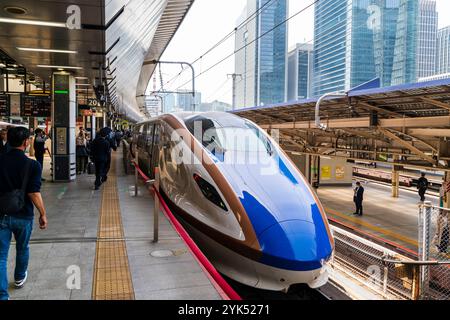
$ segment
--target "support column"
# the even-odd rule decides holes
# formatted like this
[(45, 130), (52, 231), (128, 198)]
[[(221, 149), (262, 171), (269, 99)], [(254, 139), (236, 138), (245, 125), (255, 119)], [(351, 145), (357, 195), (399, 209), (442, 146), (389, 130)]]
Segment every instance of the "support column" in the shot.
[(58, 72), (52, 74), (52, 151), (52, 175), (53, 181), (68, 182), (75, 180), (76, 176), (75, 138), (76, 114), (76, 96), (75, 79), (71, 74), (64, 72)]
[(399, 178), (399, 171), (400, 167), (396, 164), (399, 162), (399, 157), (398, 155), (394, 155), (394, 163), (392, 167), (392, 197), (394, 198), (398, 198), (399, 196), (399, 187), (400, 183)]

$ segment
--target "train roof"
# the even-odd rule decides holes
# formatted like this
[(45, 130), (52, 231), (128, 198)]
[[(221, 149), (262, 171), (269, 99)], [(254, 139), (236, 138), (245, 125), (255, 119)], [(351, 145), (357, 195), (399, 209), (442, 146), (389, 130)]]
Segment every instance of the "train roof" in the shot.
[[(170, 114), (178, 118), (185, 123), (190, 121), (203, 120), (211, 120), (217, 123), (223, 127), (244, 127), (244, 123), (248, 120), (242, 118), (236, 115), (226, 112), (222, 112), (215, 111), (211, 112), (180, 112), (172, 113)], [(138, 125), (152, 122), (157, 120), (162, 116), (159, 116), (144, 122), (139, 123)]]

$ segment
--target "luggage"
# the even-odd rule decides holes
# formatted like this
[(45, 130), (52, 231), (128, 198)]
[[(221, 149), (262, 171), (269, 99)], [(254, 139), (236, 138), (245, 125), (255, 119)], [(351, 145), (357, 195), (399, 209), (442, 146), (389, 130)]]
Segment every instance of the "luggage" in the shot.
[(90, 176), (91, 175), (95, 174), (95, 164), (91, 161), (90, 161), (87, 166), (87, 172)]

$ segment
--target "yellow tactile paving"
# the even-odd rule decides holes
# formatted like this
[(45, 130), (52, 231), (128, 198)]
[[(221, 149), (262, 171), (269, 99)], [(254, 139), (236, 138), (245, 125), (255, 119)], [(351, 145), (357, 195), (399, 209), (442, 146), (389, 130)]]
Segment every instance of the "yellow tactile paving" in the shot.
[(120, 209), (116, 177), (115, 172), (115, 157), (112, 158), (111, 169), (107, 182), (103, 186), (99, 225), (97, 239), (95, 264), (94, 269), (94, 279), (92, 297), (93, 300), (134, 300), (134, 292), (127, 254)]

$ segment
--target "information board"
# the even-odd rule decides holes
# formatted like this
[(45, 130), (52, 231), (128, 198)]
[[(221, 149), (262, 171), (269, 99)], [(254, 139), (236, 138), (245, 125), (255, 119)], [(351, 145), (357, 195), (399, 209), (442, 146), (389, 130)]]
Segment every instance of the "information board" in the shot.
[(51, 117), (51, 97), (47, 96), (22, 95), (21, 96), (21, 117)]
[(10, 116), (10, 96), (6, 94), (1, 94), (0, 97), (0, 116), (6, 116), (6, 117)]

